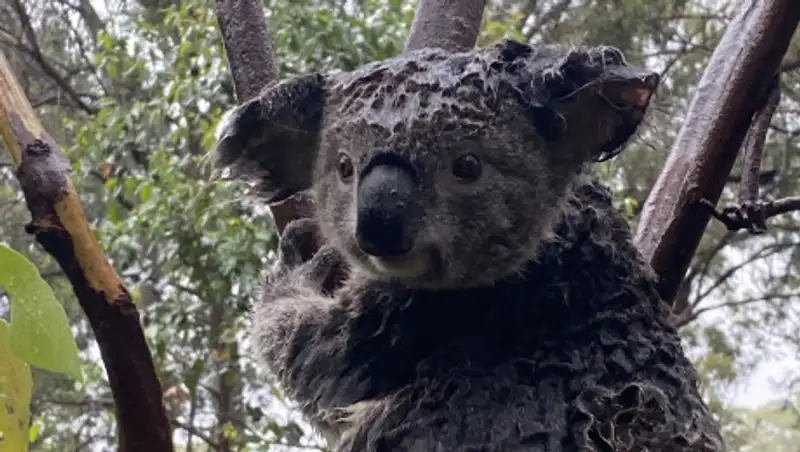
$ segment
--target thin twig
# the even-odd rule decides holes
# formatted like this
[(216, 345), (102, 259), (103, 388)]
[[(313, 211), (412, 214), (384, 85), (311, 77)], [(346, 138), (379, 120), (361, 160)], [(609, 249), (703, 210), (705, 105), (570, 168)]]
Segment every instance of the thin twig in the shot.
[(76, 105), (87, 113), (92, 114), (97, 113), (98, 109), (86, 103), (65, 78), (59, 74), (58, 70), (51, 64), (41, 50), (29, 16), (21, 0), (12, 0), (13, 6), (19, 17), (21, 25), (30, 44), (29, 54), (39, 65), (42, 71), (54, 81), (73, 101)]
[(759, 302), (763, 302), (773, 300), (783, 300), (793, 298), (798, 295), (793, 293), (791, 294), (773, 294), (760, 297), (748, 298), (740, 300), (723, 302), (698, 309), (674, 321), (673, 326), (679, 329), (695, 320), (705, 313), (722, 308), (739, 307)]
[(700, 203), (707, 208), (713, 217), (724, 224), (729, 231), (733, 231), (745, 229), (754, 234), (760, 234), (766, 231), (766, 220), (779, 215), (800, 210), (800, 197), (787, 197), (773, 201), (752, 203), (741, 206), (729, 206), (719, 211), (710, 201), (703, 199)]
[(761, 169), (766, 138), (769, 126), (780, 102), (781, 93), (780, 88), (780, 75), (775, 75), (765, 103), (754, 115), (753, 121), (744, 142), (744, 147), (742, 181), (740, 185), (739, 201), (742, 205), (757, 202), (759, 198), (759, 177)]

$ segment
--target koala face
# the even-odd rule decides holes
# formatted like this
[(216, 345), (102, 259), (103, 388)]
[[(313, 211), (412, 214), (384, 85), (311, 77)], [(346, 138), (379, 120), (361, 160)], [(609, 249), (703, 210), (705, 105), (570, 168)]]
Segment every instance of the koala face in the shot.
[(534, 48), (511, 40), (494, 46), (457, 55), (431, 49), (368, 65), (351, 72), (304, 77), (270, 87), (258, 98), (237, 108), (217, 147), (218, 164), (261, 183), (269, 202), (279, 201), (296, 192), (313, 187), (319, 224), (325, 240), (342, 250), (355, 265), (380, 278), (397, 280), (413, 288), (462, 288), (489, 284), (514, 272), (535, 255), (538, 243), (547, 235), (574, 178), (586, 162), (611, 155), (630, 137), (640, 122), (658, 82), (656, 74), (628, 67), (619, 51), (609, 48), (578, 50), (555, 47)]
[(353, 93), (335, 79), (329, 81), (329, 94), (315, 175), (315, 196), (319, 223), (326, 239), (347, 253), (356, 264), (381, 277), (398, 279), (410, 286), (435, 287), (461, 287), (488, 283), (517, 269), (535, 253), (536, 246), (548, 229), (580, 160), (567, 158), (543, 138), (539, 127), (553, 127), (543, 121), (558, 121), (558, 117), (546, 118), (539, 124), (506, 86), (486, 77), (485, 60), (463, 59), (460, 67), (441, 53), (425, 67), (408, 58), (389, 68), (384, 64), (368, 67), (346, 82), (360, 88)]

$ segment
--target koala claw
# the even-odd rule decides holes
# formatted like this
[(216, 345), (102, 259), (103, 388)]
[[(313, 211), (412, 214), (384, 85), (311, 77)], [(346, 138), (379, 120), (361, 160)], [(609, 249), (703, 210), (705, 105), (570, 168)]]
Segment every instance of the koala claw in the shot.
[(293, 277), (302, 279), (304, 285), (324, 294), (330, 294), (341, 285), (346, 274), (346, 263), (341, 253), (332, 247), (328, 246), (319, 247), (321, 238), (317, 222), (310, 218), (299, 218), (289, 223), (281, 236), (280, 245), (280, 259), (279, 266), (282, 272), (294, 271)]
[(334, 278), (343, 271), (344, 259), (341, 253), (331, 246), (324, 246), (315, 254), (313, 258), (301, 267), (300, 272), (305, 280), (306, 286), (322, 293), (329, 292)]

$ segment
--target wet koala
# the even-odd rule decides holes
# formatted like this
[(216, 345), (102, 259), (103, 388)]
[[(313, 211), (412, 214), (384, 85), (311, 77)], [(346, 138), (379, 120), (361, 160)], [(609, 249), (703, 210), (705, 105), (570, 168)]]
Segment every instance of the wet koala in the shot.
[[(266, 87), (260, 95), (233, 110), (223, 127), (215, 150), (216, 164), (233, 176), (255, 182), (268, 203), (278, 203), (306, 189), (315, 197), (315, 218), (291, 222), (281, 238), (279, 264), (269, 273), (261, 299), (253, 309), (252, 345), (286, 392), (337, 451), (523, 451), (722, 450), (717, 426), (697, 392), (697, 377), (654, 289), (653, 278), (633, 247), (626, 221), (611, 207), (610, 194), (588, 174), (587, 164), (614, 156), (639, 127), (659, 82), (657, 74), (629, 66), (616, 48), (534, 47), (510, 40), (461, 54), (428, 48), (345, 72), (301, 76)], [(315, 253), (310, 250), (317, 236), (325, 245)], [(331, 284), (334, 274), (345, 274), (345, 280)]]

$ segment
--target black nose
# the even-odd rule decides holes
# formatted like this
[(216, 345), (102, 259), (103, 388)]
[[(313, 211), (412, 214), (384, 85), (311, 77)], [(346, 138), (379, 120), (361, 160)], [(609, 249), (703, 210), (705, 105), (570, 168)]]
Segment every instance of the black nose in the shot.
[(413, 248), (416, 232), (414, 219), (412, 215), (416, 192), (416, 183), (412, 172), (403, 165), (391, 164), (378, 164), (367, 169), (364, 175), (360, 178), (357, 196), (357, 219), (355, 235), (358, 246), (366, 253), (375, 256), (401, 256), (408, 253)]

